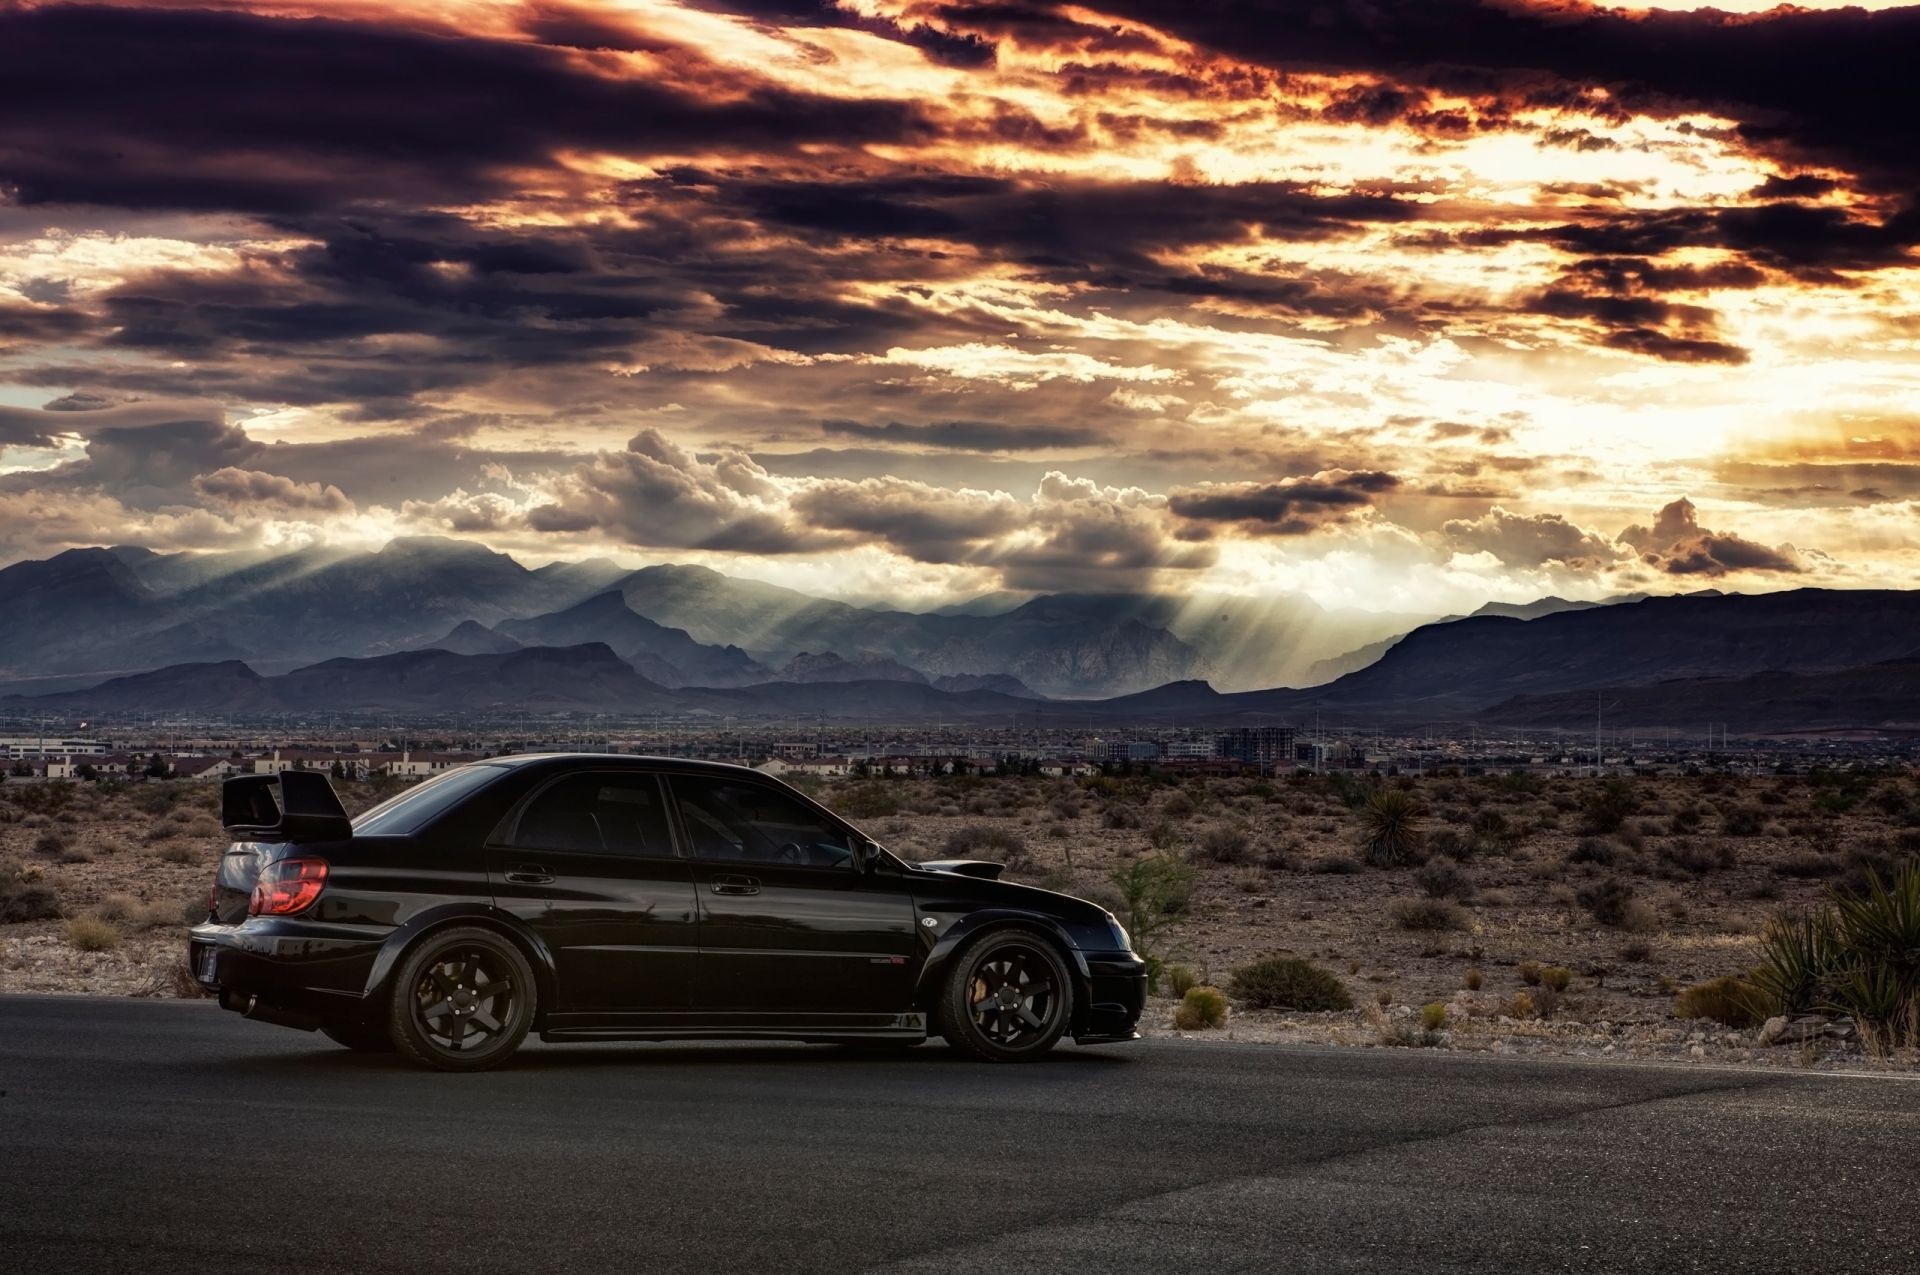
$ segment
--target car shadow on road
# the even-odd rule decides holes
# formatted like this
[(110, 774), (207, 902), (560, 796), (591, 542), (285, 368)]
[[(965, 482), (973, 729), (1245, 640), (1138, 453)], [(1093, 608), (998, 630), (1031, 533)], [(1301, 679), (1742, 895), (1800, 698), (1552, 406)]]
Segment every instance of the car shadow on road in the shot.
[[(837, 1070), (896, 1071), (944, 1069), (1022, 1072), (1037, 1069), (1057, 1074), (1061, 1068), (1098, 1069), (1134, 1062), (1124, 1045), (1116, 1049), (1059, 1048), (1041, 1059), (1016, 1066), (984, 1063), (938, 1043), (884, 1052), (819, 1044), (729, 1041), (725, 1042), (617, 1042), (558, 1045), (529, 1044), (492, 1074), (577, 1071), (584, 1069), (682, 1070), (727, 1067), (772, 1070), (829, 1066)], [(315, 1074), (362, 1075), (377, 1073), (431, 1075), (390, 1053), (362, 1053), (322, 1046), (318, 1048), (235, 1059), (221, 1065), (224, 1070), (279, 1074), (295, 1070)]]

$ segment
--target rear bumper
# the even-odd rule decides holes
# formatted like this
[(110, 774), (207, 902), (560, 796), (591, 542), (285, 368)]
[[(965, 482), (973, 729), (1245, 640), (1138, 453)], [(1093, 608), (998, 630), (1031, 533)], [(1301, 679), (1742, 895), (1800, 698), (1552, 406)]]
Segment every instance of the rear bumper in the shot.
[[(257, 1006), (321, 1020), (349, 1017), (359, 1012), (385, 932), (286, 919), (252, 918), (236, 926), (206, 922), (189, 930), (189, 968), (201, 985), (219, 994), (222, 1007), (247, 1012)], [(283, 1021), (270, 1013), (256, 1012), (254, 1016)]]
[(1085, 1016), (1074, 1036), (1077, 1043), (1088, 1044), (1123, 1042), (1138, 1038), (1137, 1024), (1144, 1008), (1147, 988), (1146, 963), (1131, 952), (1086, 953), (1090, 996)]

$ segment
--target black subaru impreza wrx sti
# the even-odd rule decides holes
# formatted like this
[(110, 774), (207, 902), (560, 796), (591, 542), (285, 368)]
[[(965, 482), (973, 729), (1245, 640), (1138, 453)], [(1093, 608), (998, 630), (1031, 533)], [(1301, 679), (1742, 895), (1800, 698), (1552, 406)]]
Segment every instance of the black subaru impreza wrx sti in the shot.
[(441, 774), (350, 820), (324, 774), (302, 771), (236, 777), (224, 783), (223, 816), (231, 838), (210, 894), (208, 919), (190, 931), (190, 968), (227, 1008), (264, 1021), (320, 1032), (352, 1049), (397, 1051), (432, 1068), (475, 1071), (502, 1063), (531, 1031), (547, 1042), (747, 1037), (907, 1047), (939, 1034), (954, 1048), (990, 1062), (1035, 1059), (1068, 1033), (1081, 1044), (1134, 1040), (1146, 990), (1145, 966), (1112, 914), (1081, 899), (997, 879), (1001, 865), (968, 861), (908, 864), (802, 794), (751, 768), (676, 759), (572, 754), (521, 756), (474, 763)]

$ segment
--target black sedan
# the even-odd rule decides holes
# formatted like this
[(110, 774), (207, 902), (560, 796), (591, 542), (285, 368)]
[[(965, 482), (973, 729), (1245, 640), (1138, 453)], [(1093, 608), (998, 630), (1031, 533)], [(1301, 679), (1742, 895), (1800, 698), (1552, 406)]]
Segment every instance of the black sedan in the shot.
[(232, 838), (209, 896), (209, 917), (190, 931), (191, 969), (227, 1008), (267, 1022), (322, 1032), (348, 1048), (397, 1051), (432, 1068), (473, 1071), (502, 1063), (531, 1031), (547, 1041), (771, 1038), (904, 1048), (939, 1034), (954, 1048), (987, 1061), (1033, 1060), (1069, 1033), (1081, 1044), (1134, 1040), (1146, 989), (1145, 967), (1114, 917), (1089, 901), (1000, 880), (997, 863), (905, 863), (799, 792), (750, 768), (673, 759), (577, 754), (515, 757), (466, 765), (434, 777), (349, 820), (324, 774), (298, 770), (226, 780), (223, 817)]

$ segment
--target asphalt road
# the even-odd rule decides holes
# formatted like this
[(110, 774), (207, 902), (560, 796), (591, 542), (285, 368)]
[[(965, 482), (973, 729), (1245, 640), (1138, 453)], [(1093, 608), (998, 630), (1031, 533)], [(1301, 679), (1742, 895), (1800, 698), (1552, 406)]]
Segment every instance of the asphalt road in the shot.
[(1090, 1271), (1920, 1271), (1920, 1085), (1899, 1080), (1456, 1056), (1420, 1051), (1334, 1051), (1170, 1042), (1060, 1052), (1035, 1066), (990, 1068), (933, 1046), (883, 1059), (806, 1046), (530, 1046), (506, 1071), (449, 1077), (338, 1049), (322, 1037), (244, 1021), (206, 1004), (10, 997), (0, 1005), (0, 1271), (602, 1272)]

